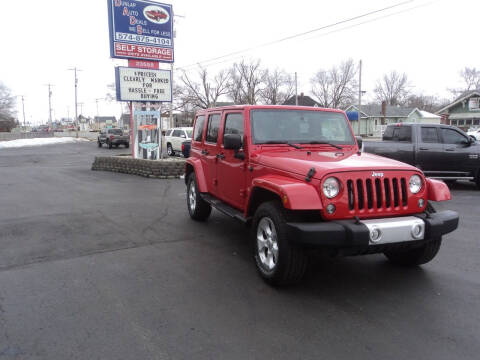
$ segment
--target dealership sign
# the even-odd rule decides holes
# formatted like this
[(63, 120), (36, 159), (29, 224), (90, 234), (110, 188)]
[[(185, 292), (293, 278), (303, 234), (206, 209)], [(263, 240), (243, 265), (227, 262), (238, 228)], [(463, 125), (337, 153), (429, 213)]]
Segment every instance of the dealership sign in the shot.
[(116, 67), (116, 95), (118, 101), (153, 102), (172, 102), (172, 95), (171, 70), (154, 70), (138, 68), (120, 67)]
[(173, 14), (171, 5), (145, 0), (107, 0), (109, 13), (110, 45), (111, 57), (116, 58), (135, 59), (150, 60), (170, 63), (174, 61), (173, 35)]

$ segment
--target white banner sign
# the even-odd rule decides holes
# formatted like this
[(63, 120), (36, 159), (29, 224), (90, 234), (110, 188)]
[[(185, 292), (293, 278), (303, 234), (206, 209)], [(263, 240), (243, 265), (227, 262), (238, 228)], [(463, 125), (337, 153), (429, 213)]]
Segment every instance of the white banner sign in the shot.
[(117, 101), (124, 101), (147, 102), (172, 102), (172, 95), (171, 70), (154, 70), (137, 68), (117, 67), (116, 70), (116, 83)]

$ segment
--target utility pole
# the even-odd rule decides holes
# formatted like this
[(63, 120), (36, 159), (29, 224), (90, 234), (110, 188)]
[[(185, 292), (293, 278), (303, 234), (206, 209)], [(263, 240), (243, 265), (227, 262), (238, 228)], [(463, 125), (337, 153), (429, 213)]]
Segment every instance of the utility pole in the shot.
[(297, 72), (295, 72), (295, 105), (298, 106), (298, 87)]
[(51, 102), (52, 92), (51, 90), (52, 84), (48, 83), (50, 84), (46, 84), (46, 86), (48, 86), (49, 104), (49, 124), (48, 122), (49, 130), (53, 129), (52, 128), (52, 111)]
[(21, 95), (22, 103), (23, 119), (24, 132), (25, 130), (26, 132), (26, 121), (25, 112), (24, 99), (24, 95)]
[(361, 114), (360, 116), (361, 108), (361, 102), (362, 92), (361, 88), (362, 70), (362, 60), (360, 60), (359, 63), (359, 93), (358, 112), (358, 127), (357, 132), (358, 130), (358, 135), (360, 135), (360, 122)]
[(75, 126), (76, 136), (78, 139), (78, 111), (77, 94), (78, 84), (77, 71), (82, 71), (76, 67), (72, 68), (67, 70), (74, 71), (75, 85), (74, 83), (75, 89), (75, 122), (74, 120)]

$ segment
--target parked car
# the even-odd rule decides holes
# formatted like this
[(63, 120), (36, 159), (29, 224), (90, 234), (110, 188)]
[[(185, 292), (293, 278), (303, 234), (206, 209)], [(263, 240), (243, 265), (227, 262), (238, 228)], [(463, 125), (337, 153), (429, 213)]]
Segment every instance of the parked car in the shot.
[(125, 135), (122, 129), (114, 128), (106, 128), (101, 130), (97, 138), (98, 147), (102, 147), (102, 144), (106, 144), (110, 150), (113, 146), (118, 147), (119, 145), (123, 145), (127, 148), (129, 148), (130, 137), (129, 135)]
[(191, 140), (187, 140), (183, 142), (182, 143), (182, 148), (181, 146), (182, 151), (182, 155), (186, 158), (188, 158), (190, 156)]
[(410, 164), (419, 168), (430, 178), (441, 179), (448, 181), (463, 180), (472, 180), (480, 187), (480, 145), (461, 130), (452, 126), (437, 124), (400, 123), (388, 125), (383, 136), (383, 141), (364, 141), (364, 151), (394, 159)]
[(165, 137), (165, 141), (167, 146), (167, 154), (172, 157), (177, 152), (181, 152), (182, 150), (181, 146), (183, 141), (192, 139), (192, 135), (193, 127), (181, 127), (179, 128), (175, 128), (167, 130)]
[(317, 249), (331, 255), (352, 255), (384, 253), (391, 262), (407, 266), (424, 264), (433, 259), (439, 250), (443, 236), (458, 227), (458, 213), (446, 210), (436, 213), (430, 201), (445, 201), (450, 199), (449, 189), (443, 182), (426, 178), (420, 170), (408, 164), (366, 153), (361, 152), (345, 113), (339, 110), (288, 106), (262, 106), (247, 105), (200, 110), (196, 116), (190, 154), (186, 160), (185, 177), (187, 188), (187, 206), (190, 218), (203, 222), (210, 216), (212, 207), (250, 226), (253, 255), (259, 274), (268, 283), (278, 285), (299, 281), (304, 274), (310, 252)]
[(467, 136), (468, 135), (475, 138), (478, 141), (480, 141), (480, 129), (473, 129), (475, 130), (470, 130), (467, 132)]

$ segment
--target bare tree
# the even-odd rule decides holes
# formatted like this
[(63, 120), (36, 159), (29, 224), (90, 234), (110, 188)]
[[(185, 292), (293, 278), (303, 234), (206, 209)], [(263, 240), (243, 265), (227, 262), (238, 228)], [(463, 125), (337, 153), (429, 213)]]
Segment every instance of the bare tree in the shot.
[(321, 106), (323, 107), (338, 108), (343, 108), (354, 102), (358, 85), (355, 78), (357, 71), (356, 67), (352, 59), (345, 60), (338, 66), (334, 66), (328, 70), (320, 69), (311, 80), (312, 92)]
[(480, 70), (478, 70), (474, 67), (470, 68), (466, 67), (460, 71), (460, 76), (464, 83), (463, 87), (455, 89), (448, 89), (451, 93), (457, 96), (467, 91), (472, 90), (480, 90)]
[(223, 70), (216, 74), (212, 80), (208, 75), (208, 71), (204, 68), (200, 67), (198, 74), (199, 81), (194, 80), (184, 71), (180, 79), (183, 85), (183, 95), (182, 95), (184, 102), (189, 102), (192, 106), (203, 109), (215, 106), (219, 98), (223, 95), (227, 94), (228, 91), (229, 77), (230, 76), (228, 71)]
[(273, 71), (269, 71), (268, 68), (265, 72), (264, 81), (264, 86), (260, 93), (260, 97), (265, 104), (273, 105), (282, 104), (289, 98), (294, 94), (294, 89), (295, 85), (293, 77), (287, 73), (283, 70), (276, 69)]
[(379, 102), (386, 101), (390, 105), (401, 105), (405, 103), (407, 98), (409, 94), (408, 85), (409, 87), (407, 75), (404, 73), (401, 74), (396, 71), (392, 71), (388, 74), (385, 74), (381, 79), (377, 80), (376, 86), (374, 91)]
[(15, 103), (16, 105), (15, 97), (11, 93), (10, 89), (2, 83), (0, 81), (0, 122), (2, 122), (4, 127), (6, 127), (9, 131), (15, 127)]
[(445, 101), (440, 99), (436, 96), (422, 95), (417, 95), (413, 94), (409, 95), (406, 101), (406, 106), (416, 108), (430, 112), (433, 112), (440, 108)]
[(261, 68), (260, 60), (253, 60), (249, 62), (243, 60), (239, 63), (235, 63), (230, 71), (230, 76), (229, 89), (228, 93), (231, 99), (237, 104), (256, 104), (258, 101), (263, 88), (263, 84), (265, 80), (266, 71)]

